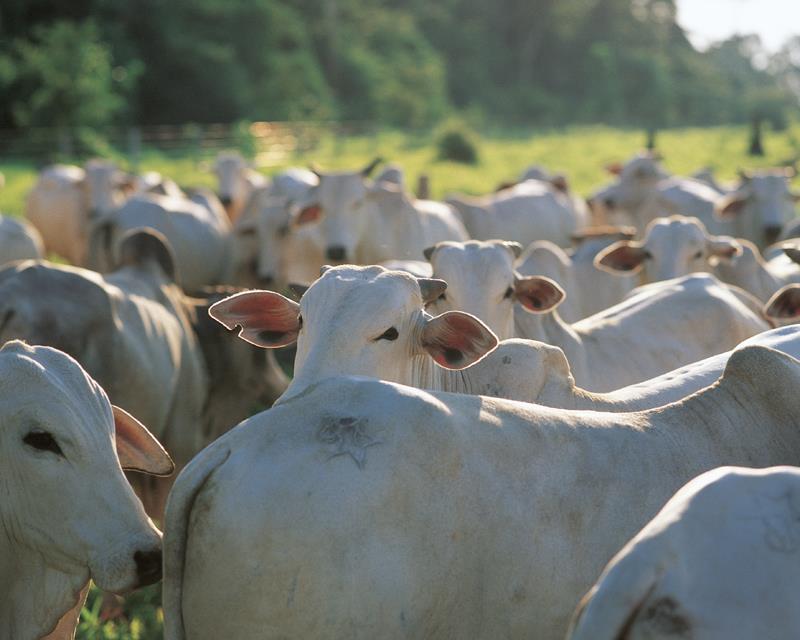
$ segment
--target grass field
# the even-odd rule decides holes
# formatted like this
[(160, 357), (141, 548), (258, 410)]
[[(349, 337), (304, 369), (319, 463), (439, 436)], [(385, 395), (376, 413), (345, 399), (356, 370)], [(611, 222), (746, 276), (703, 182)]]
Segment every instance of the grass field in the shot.
[[(643, 133), (598, 126), (539, 132), (525, 131), (482, 136), (479, 140), (479, 164), (465, 165), (437, 161), (432, 135), (407, 135), (397, 132), (343, 139), (323, 138), (318, 148), (312, 152), (284, 157), (279, 164), (261, 170), (271, 173), (287, 166), (304, 166), (312, 162), (324, 169), (344, 169), (362, 166), (377, 155), (405, 168), (410, 185), (423, 172), (430, 176), (433, 196), (439, 198), (448, 192), (459, 191), (476, 194), (492, 191), (498, 183), (514, 178), (528, 165), (537, 163), (568, 176), (573, 190), (584, 196), (609, 179), (603, 168), (608, 162), (625, 160), (642, 147)], [(661, 133), (657, 141), (667, 170), (684, 176), (703, 166), (713, 166), (720, 180), (733, 180), (738, 169), (772, 166), (800, 156), (800, 123), (784, 132), (765, 134), (766, 157), (752, 158), (746, 155), (747, 129), (742, 127), (718, 127), (706, 129), (676, 129)], [(156, 640), (161, 638), (163, 617), (160, 608), (160, 587), (152, 587), (132, 595), (125, 603), (125, 615), (117, 621), (104, 622), (99, 618), (101, 595), (96, 589), (91, 592), (77, 634), (80, 640)], [(156, 170), (184, 185), (214, 186), (214, 176), (202, 168), (209, 158), (173, 158), (145, 151), (138, 170)], [(36, 179), (34, 163), (0, 163), (0, 170), (5, 174), (6, 186), (0, 193), (0, 213), (23, 215), (25, 194)], [(125, 158), (121, 156), (116, 159), (126, 168)]]
[[(584, 196), (609, 179), (603, 168), (608, 162), (625, 160), (642, 147), (644, 137), (641, 131), (592, 126), (548, 131), (508, 131), (479, 137), (479, 162), (475, 166), (437, 161), (433, 134), (406, 134), (390, 131), (371, 136), (356, 136), (348, 138), (323, 137), (314, 151), (284, 156), (273, 166), (262, 168), (264, 173), (272, 173), (288, 166), (304, 166), (312, 162), (324, 169), (343, 169), (361, 167), (377, 155), (406, 169), (409, 184), (414, 184), (418, 175), (423, 172), (430, 176), (433, 197), (440, 198), (447, 193), (457, 191), (476, 194), (492, 191), (499, 183), (514, 178), (531, 163), (541, 164), (553, 171), (566, 173), (574, 191)], [(738, 169), (772, 166), (800, 157), (800, 122), (784, 132), (765, 132), (766, 156), (758, 158), (746, 156), (747, 129), (743, 127), (727, 127), (675, 129), (662, 132), (658, 137), (658, 146), (668, 170), (678, 175), (687, 175), (703, 166), (713, 167), (721, 180), (733, 180)], [(177, 158), (144, 151), (139, 170), (156, 170), (184, 185), (214, 185), (214, 177), (205, 167), (210, 158), (188, 157)], [(5, 163), (0, 160), (0, 169), (6, 176), (6, 188), (0, 191), (0, 212), (20, 216), (24, 208), (24, 196), (35, 180), (34, 163)], [(118, 156), (119, 165), (126, 167), (126, 157)]]

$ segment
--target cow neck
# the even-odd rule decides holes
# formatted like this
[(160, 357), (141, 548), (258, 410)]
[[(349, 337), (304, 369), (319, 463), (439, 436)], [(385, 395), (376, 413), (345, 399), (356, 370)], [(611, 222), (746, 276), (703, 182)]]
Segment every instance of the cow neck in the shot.
[[(46, 636), (54, 640), (59, 636), (48, 636), (59, 627), (58, 631), (69, 625), (69, 620), (61, 621), (72, 612), (85, 596), (85, 591), (89, 578), (88, 569), (77, 569), (74, 574), (49, 566), (41, 554), (9, 539), (5, 528), (0, 533), (0, 585), (0, 640), (13, 640), (41, 638)], [(64, 639), (72, 637), (73, 628), (68, 629)]]

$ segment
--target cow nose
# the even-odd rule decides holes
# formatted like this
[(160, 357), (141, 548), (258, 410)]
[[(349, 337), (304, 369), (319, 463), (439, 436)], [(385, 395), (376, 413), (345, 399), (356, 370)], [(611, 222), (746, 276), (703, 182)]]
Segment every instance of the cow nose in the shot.
[(765, 239), (769, 245), (770, 244), (777, 240), (782, 230), (782, 226), (778, 225), (769, 225), (764, 227), (764, 233)]
[(346, 251), (345, 247), (339, 246), (332, 246), (327, 248), (326, 253), (326, 258), (333, 261), (341, 262), (345, 260), (346, 256)]
[(230, 196), (220, 196), (220, 200), (221, 204), (225, 207), (228, 207), (232, 202), (232, 197)]
[(146, 551), (136, 551), (133, 555), (137, 570), (137, 575), (139, 582), (139, 586), (144, 586), (155, 583), (161, 580), (162, 576), (162, 553), (161, 549)]

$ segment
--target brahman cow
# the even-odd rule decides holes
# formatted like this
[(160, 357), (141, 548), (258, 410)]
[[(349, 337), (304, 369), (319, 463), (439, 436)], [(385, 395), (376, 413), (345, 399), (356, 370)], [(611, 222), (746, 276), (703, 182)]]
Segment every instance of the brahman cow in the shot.
[(87, 163), (86, 169), (69, 165), (56, 165), (43, 169), (26, 199), (25, 215), (41, 234), (46, 250), (68, 260), (73, 264), (82, 266), (86, 264), (90, 221), (108, 214), (123, 202), (124, 196), (120, 189), (121, 184), (127, 180), (112, 163), (95, 160)]
[(565, 294), (554, 281), (540, 276), (521, 276), (514, 271), (513, 262), (518, 246), (500, 241), (470, 243), (440, 243), (429, 251), (434, 277), (446, 280), (449, 289), (428, 305), (429, 312), (436, 313), (452, 309), (464, 310), (480, 318), (502, 339), (516, 336), (537, 340), (561, 347), (566, 354), (576, 381), (580, 386), (593, 391), (609, 391), (650, 378), (695, 361), (730, 349), (743, 340), (770, 327), (763, 318), (761, 304), (746, 292), (726, 286), (708, 274), (697, 274), (636, 288), (625, 301), (570, 325), (562, 320), (557, 309)]
[(595, 266), (613, 273), (637, 273), (642, 284), (675, 278), (698, 272), (708, 271), (717, 264), (734, 261), (742, 252), (742, 245), (731, 237), (710, 235), (701, 221), (697, 218), (675, 215), (668, 217), (657, 218), (649, 223), (641, 241), (621, 240), (600, 251), (595, 258)]
[(572, 610), (611, 557), (689, 478), (724, 464), (767, 466), (800, 462), (800, 361), (765, 347), (750, 347), (733, 353), (720, 382), (680, 402), (651, 411), (630, 413), (572, 412), (494, 398), (424, 391), (383, 381), (346, 377), (330, 378), (238, 426), (202, 452), (178, 478), (168, 504), (165, 531), (165, 637), (169, 640), (261, 637), (320, 638), (563, 638)]
[(17, 260), (44, 258), (44, 245), (41, 235), (34, 226), (22, 220), (6, 216), (0, 216), (0, 265)]
[(766, 261), (756, 245), (746, 240), (738, 241), (743, 252), (730, 260), (720, 261), (713, 271), (721, 280), (746, 290), (761, 300), (766, 302), (771, 296), (785, 285), (800, 282), (800, 250), (795, 242), (776, 246), (783, 251)]
[(551, 278), (564, 289), (566, 296), (558, 310), (563, 320), (571, 322), (587, 317), (620, 302), (639, 282), (635, 275), (613, 275), (594, 266), (594, 259), (597, 254), (615, 241), (633, 238), (633, 230), (629, 227), (592, 227), (572, 236), (573, 248), (566, 251), (549, 241), (536, 241), (524, 250), (515, 263), (517, 273), (523, 276), (539, 275)]
[(247, 205), (252, 193), (267, 184), (267, 180), (263, 175), (252, 169), (245, 159), (236, 151), (219, 153), (212, 168), (218, 179), (218, 196), (231, 222), (235, 223)]
[(233, 269), (234, 251), (230, 225), (215, 195), (208, 190), (196, 190), (190, 198), (165, 196), (151, 193), (134, 195), (121, 207), (94, 223), (90, 240), (89, 267), (101, 272), (108, 272), (115, 263), (114, 248), (128, 231), (145, 227), (155, 229), (167, 239), (175, 257), (176, 276), (183, 289), (189, 292), (196, 292), (207, 286), (228, 283)]
[(800, 467), (781, 466), (764, 469), (722, 467), (704, 473), (683, 486), (648, 524), (612, 559), (599, 579), (580, 603), (567, 638), (574, 640), (660, 639), (687, 638), (694, 640), (781, 640), (800, 637), (800, 609), (797, 605), (797, 595), (800, 590)]
[(568, 192), (563, 188), (546, 181), (529, 179), (490, 195), (477, 198), (451, 196), (446, 199), (447, 203), (455, 207), (462, 219), (470, 237), (481, 240), (498, 239), (514, 240), (526, 245), (538, 240), (547, 240), (563, 247), (569, 246), (571, 236), (587, 225), (586, 210), (576, 205)]
[(398, 186), (386, 181), (373, 185), (368, 184), (366, 179), (378, 163), (377, 159), (359, 172), (318, 173), (319, 183), (305, 194), (296, 204), (291, 223), (293, 229), (306, 225), (316, 225), (317, 232), (310, 237), (326, 261), (337, 264), (346, 263), (370, 264), (392, 259), (421, 259), (424, 248), (441, 240), (464, 240), (469, 236), (452, 208), (444, 204), (426, 200), (417, 200), (408, 195)]
[[(122, 240), (119, 268), (107, 276), (79, 268), (29, 261), (19, 263), (0, 270), (0, 341), (16, 338), (59, 348), (77, 359), (104, 387), (114, 402), (143, 420), (172, 455), (180, 468), (207, 443), (252, 413), (253, 405), (268, 394), (275, 398), (287, 383), (276, 379), (275, 360), (258, 349), (249, 348), (206, 317), (209, 305), (225, 294), (216, 294), (209, 299), (187, 299), (174, 283), (171, 256), (162, 238), (149, 231), (131, 233)], [(157, 514), (167, 488), (165, 483), (148, 483), (158, 485), (142, 487), (148, 513)]]
[(161, 536), (147, 517), (121, 469), (161, 475), (171, 474), (174, 465), (162, 447), (137, 419), (110, 403), (102, 388), (69, 356), (55, 349), (12, 341), (0, 348), (0, 410), (3, 416), (0, 431), (0, 565), (3, 578), (0, 588), (0, 640), (72, 639), (90, 578), (103, 590), (121, 593), (161, 580)]

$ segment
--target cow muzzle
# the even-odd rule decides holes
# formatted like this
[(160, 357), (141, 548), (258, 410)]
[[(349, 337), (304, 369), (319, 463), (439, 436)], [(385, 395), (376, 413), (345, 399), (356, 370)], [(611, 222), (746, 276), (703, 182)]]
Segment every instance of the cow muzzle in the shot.
[(764, 238), (767, 245), (771, 244), (775, 242), (779, 237), (782, 231), (782, 225), (768, 225), (763, 228)]
[(327, 259), (335, 262), (342, 263), (346, 261), (347, 257), (347, 251), (345, 247), (341, 246), (331, 246), (327, 248), (325, 255)]
[(136, 551), (133, 556), (136, 567), (138, 582), (139, 587), (156, 583), (162, 579), (162, 552), (160, 548), (156, 548), (148, 551)]

